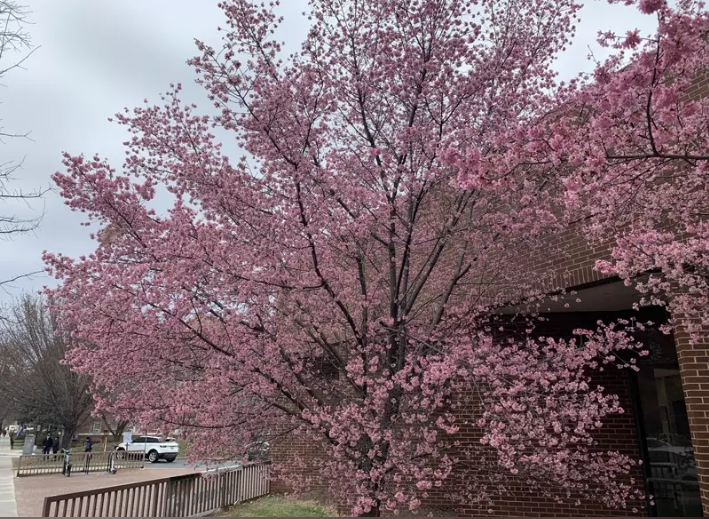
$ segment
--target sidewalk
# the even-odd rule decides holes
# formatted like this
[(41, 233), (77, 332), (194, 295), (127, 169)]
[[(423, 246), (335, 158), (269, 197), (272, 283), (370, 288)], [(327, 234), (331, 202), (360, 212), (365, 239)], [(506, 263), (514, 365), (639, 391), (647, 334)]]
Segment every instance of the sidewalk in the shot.
[(0, 437), (0, 517), (18, 517), (17, 511), (14, 486), (14, 473), (12, 467), (12, 458), (20, 456), (20, 451), (11, 451), (9, 437)]
[[(161, 479), (178, 475), (194, 473), (195, 469), (185, 468), (172, 469), (165, 468), (156, 470), (119, 470), (117, 474), (112, 475), (107, 473), (75, 474), (68, 478), (59, 474), (40, 476), (22, 477), (14, 481), (17, 504), (16, 516), (25, 517), (41, 517), (44, 499), (48, 496), (85, 491), (125, 484)], [(0, 517), (7, 516), (0, 507)]]

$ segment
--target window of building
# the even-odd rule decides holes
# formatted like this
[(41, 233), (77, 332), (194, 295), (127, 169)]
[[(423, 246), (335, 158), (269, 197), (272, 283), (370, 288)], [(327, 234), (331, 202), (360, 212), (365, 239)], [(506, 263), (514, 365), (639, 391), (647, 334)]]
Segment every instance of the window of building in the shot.
[(100, 421), (93, 421), (91, 425), (90, 432), (93, 434), (98, 434), (102, 433), (102, 422)]

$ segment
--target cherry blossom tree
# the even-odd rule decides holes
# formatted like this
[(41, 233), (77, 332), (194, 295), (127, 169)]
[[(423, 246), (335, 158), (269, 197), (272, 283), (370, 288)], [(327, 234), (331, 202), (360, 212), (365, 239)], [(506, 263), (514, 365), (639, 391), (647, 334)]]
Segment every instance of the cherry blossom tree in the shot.
[[(579, 5), (572, 1), (356, 0), (310, 0), (308, 36), (299, 52), (286, 56), (276, 35), (281, 24), (277, 3), (258, 6), (247, 0), (222, 2), (227, 21), (221, 50), (198, 42), (201, 55), (191, 61), (219, 113), (212, 118), (181, 102), (179, 84), (162, 101), (115, 115), (131, 134), (121, 173), (99, 157), (65, 154), (66, 172), (53, 176), (68, 204), (101, 227), (93, 254), (77, 259), (46, 253), (48, 268), (63, 284), (51, 292), (59, 319), (80, 339), (69, 355), (75, 370), (92, 375), (98, 395), (115, 390), (110, 400), (99, 398), (98, 407), (150, 427), (182, 428), (200, 458), (241, 455), (245, 446), (287, 434), (305, 436), (323, 447), (319, 470), (337, 498), (359, 515), (379, 515), (382, 509), (413, 510), (455, 471), (471, 483), (449, 497), (484, 506), (508, 488), (509, 477), (560, 500), (595, 499), (613, 507), (627, 507), (642, 497), (629, 474), (636, 461), (599, 448), (593, 436), (609, 414), (622, 412), (617, 398), (592, 382), (589, 372), (608, 363), (623, 367), (639, 347), (627, 333), (643, 325), (629, 321), (576, 332), (577, 340), (530, 335), (517, 340), (497, 338), (489, 319), (499, 305), (541, 296), (504, 260), (569, 224), (565, 212), (576, 184), (600, 186), (583, 175), (602, 174), (582, 150), (606, 138), (597, 117), (629, 125), (615, 69), (635, 35), (618, 44), (618, 55), (598, 69), (597, 84), (558, 84), (550, 65), (572, 38)], [(683, 3), (680, 12), (659, 7), (672, 20), (659, 31), (703, 25), (700, 7)], [(224, 154), (215, 132), (234, 136), (245, 155), (237, 160)], [(469, 421), (482, 431), (481, 442), (461, 443), (455, 435)], [(163, 186), (175, 201), (168, 212), (159, 212), (150, 204)], [(580, 102), (598, 103), (584, 112), (591, 125), (577, 114)], [(603, 105), (602, 93), (614, 88), (620, 91)], [(609, 174), (618, 160), (603, 156)], [(619, 140), (608, 153), (625, 153)], [(663, 153), (678, 154), (669, 140)], [(679, 53), (687, 59), (700, 44)], [(642, 1), (641, 11), (657, 10)]]

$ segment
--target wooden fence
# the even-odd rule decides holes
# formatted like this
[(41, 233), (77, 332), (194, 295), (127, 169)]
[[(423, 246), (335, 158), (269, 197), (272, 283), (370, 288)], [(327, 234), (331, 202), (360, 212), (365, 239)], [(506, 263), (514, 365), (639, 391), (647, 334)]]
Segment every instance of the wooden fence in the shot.
[[(62, 473), (64, 465), (64, 454), (34, 455), (21, 455), (18, 460), (17, 477)], [(71, 473), (92, 472), (107, 472), (110, 466), (111, 456), (114, 452), (72, 453), (70, 457), (72, 468)], [(117, 469), (143, 468), (145, 462), (143, 452), (129, 453), (119, 458), (115, 457), (114, 464)]]
[(55, 496), (45, 498), (42, 517), (186, 517), (204, 515), (222, 508), (267, 495), (270, 490), (269, 463), (258, 463), (234, 469), (228, 469), (212, 472), (190, 474), (143, 482)]

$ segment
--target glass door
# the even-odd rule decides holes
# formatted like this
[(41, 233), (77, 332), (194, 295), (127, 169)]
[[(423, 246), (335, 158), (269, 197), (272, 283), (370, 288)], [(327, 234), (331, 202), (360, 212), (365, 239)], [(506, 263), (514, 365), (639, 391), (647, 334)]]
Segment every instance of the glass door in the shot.
[(664, 517), (701, 517), (702, 513), (699, 486), (678, 362), (673, 337), (654, 330), (647, 330), (643, 339), (651, 355), (641, 358), (639, 364), (640, 370), (636, 375), (636, 396), (642, 422), (639, 427), (644, 445), (648, 490), (654, 497), (653, 515)]

